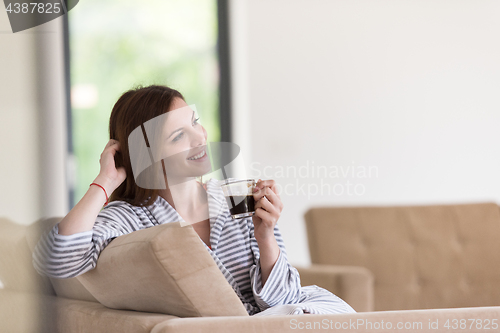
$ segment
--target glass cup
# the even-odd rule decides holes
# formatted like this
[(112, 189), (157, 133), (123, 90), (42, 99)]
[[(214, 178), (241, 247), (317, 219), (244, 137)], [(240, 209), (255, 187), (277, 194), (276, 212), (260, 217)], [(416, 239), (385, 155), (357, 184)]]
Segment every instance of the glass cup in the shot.
[(253, 195), (253, 191), (256, 185), (256, 181), (253, 179), (247, 179), (245, 180), (225, 181), (221, 186), (229, 208), (232, 218), (235, 219), (247, 217), (255, 215), (255, 203)]

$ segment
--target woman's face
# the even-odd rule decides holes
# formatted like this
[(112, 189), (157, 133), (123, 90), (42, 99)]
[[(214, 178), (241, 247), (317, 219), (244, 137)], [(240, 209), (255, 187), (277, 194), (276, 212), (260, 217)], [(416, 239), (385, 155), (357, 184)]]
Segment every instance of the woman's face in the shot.
[(166, 172), (168, 177), (172, 177), (179, 178), (200, 176), (207, 173), (211, 170), (210, 160), (206, 151), (207, 137), (207, 133), (203, 126), (197, 122), (199, 119), (195, 113), (186, 103), (182, 98), (175, 98), (167, 115), (165, 123), (163, 127), (162, 139), (163, 145), (161, 154), (164, 158)]

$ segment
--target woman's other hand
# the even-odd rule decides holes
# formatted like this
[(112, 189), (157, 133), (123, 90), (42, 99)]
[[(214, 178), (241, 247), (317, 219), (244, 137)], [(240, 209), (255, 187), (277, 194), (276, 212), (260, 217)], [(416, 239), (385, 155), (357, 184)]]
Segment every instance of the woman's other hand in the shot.
[(120, 143), (117, 141), (113, 139), (109, 140), (100, 156), (100, 173), (96, 178), (94, 182), (98, 183), (106, 189), (107, 193), (111, 194), (126, 178), (126, 172), (124, 167), (116, 168), (115, 161), (114, 156), (115, 158), (116, 153), (120, 151)]
[(280, 216), (283, 209), (283, 204), (278, 193), (276, 184), (274, 180), (259, 180), (256, 185), (253, 195), (255, 202), (255, 215), (252, 217), (254, 225), (254, 236), (258, 242), (265, 241), (274, 238), (274, 228)]

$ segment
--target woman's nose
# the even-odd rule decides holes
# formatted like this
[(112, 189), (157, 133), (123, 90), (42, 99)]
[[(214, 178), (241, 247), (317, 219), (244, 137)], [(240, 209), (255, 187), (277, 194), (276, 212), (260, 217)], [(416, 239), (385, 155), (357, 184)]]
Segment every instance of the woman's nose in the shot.
[(191, 144), (194, 148), (195, 147), (206, 144), (206, 138), (204, 132), (203, 127), (200, 125), (198, 129), (194, 129), (194, 132), (192, 137)]

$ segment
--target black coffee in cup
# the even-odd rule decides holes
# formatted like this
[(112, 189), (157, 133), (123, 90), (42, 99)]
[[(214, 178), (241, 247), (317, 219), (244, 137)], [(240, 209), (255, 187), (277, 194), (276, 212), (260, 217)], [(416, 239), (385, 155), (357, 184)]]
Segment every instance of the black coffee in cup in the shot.
[(241, 216), (246, 214), (250, 212), (255, 212), (255, 203), (253, 195), (248, 195), (244, 196), (225, 196), (231, 215), (234, 216)]
[(253, 195), (253, 191), (256, 184), (255, 180), (251, 179), (247, 179), (245, 180), (226, 180), (221, 186), (232, 218), (235, 219), (252, 216), (255, 214), (255, 201)]

